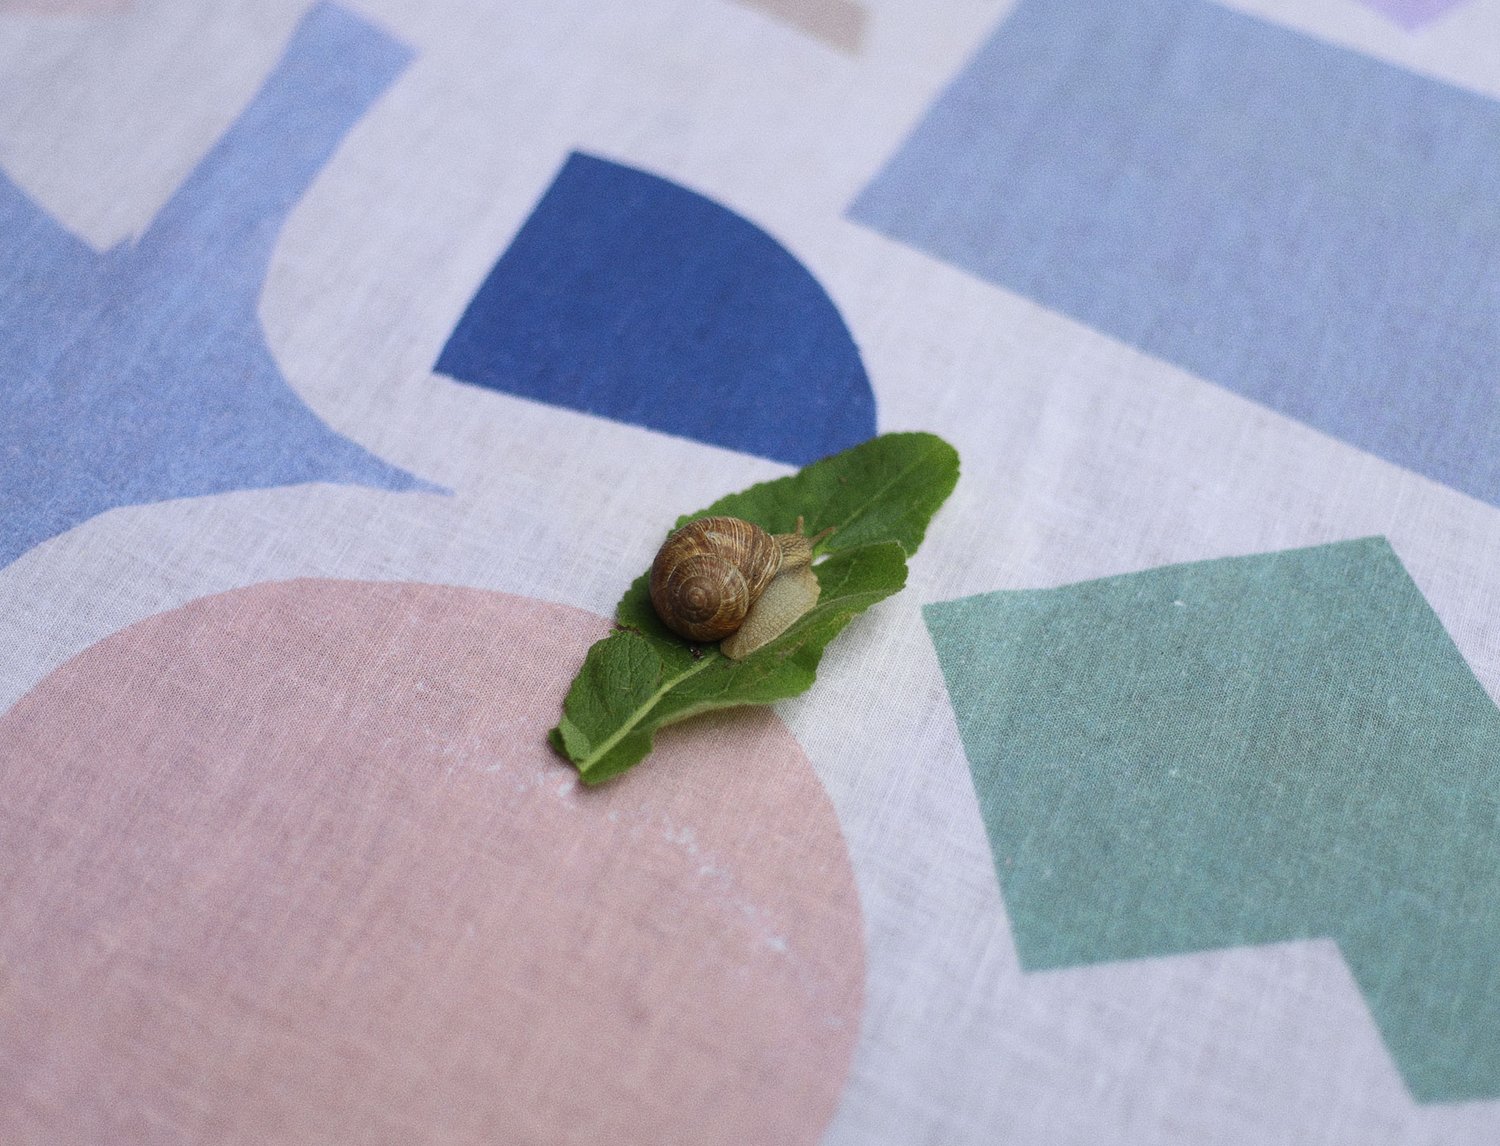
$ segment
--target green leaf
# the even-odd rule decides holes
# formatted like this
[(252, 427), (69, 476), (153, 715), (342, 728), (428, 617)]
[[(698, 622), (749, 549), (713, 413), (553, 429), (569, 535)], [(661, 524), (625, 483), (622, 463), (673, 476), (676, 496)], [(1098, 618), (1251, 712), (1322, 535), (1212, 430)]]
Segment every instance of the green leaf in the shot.
[(617, 607), (617, 630), (592, 646), (564, 702), (562, 719), (548, 737), (553, 747), (576, 765), (585, 783), (596, 784), (629, 769), (649, 753), (654, 732), (662, 726), (720, 708), (769, 703), (802, 693), (812, 684), (824, 648), (855, 615), (905, 586), (907, 557), (918, 548), (930, 519), (956, 485), (959, 461), (951, 446), (929, 433), (888, 434), (805, 467), (798, 473), (722, 498), (704, 511), (679, 518), (677, 526), (700, 517), (721, 514), (741, 517), (775, 533), (792, 532), (800, 515), (810, 535), (834, 527), (817, 552), (828, 555), (813, 566), (822, 591), (817, 605), (778, 638), (739, 662), (723, 656), (715, 646), (696, 646), (668, 631), (649, 602), (645, 573), (634, 581)]
[(908, 556), (917, 552), (929, 521), (956, 485), (960, 463), (956, 451), (945, 440), (928, 433), (894, 433), (883, 435), (841, 453), (811, 464), (797, 473), (726, 496), (703, 511), (679, 519), (678, 526), (697, 518), (716, 515), (737, 516), (776, 533), (792, 532), (799, 516), (804, 517), (807, 534), (814, 535), (830, 525), (837, 530), (819, 549), (828, 552), (884, 541), (897, 541)]

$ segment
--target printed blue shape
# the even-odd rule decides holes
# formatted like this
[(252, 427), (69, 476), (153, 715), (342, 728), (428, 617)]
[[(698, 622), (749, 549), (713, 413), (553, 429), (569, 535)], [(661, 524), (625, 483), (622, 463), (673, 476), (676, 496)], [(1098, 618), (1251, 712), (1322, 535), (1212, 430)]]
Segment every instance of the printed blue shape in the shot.
[(472, 300), (436, 362), (435, 370), (460, 381), (794, 464), (803, 464), (866, 440), (875, 434), (874, 398), (857, 349), (833, 302), (801, 263), (762, 230), (719, 204), (666, 180), (604, 159), (573, 153)]
[(1500, 498), (1500, 104), (1200, 0), (1024, 0), (850, 208), (852, 218), (1379, 456), (1494, 504)]
[(338, 7), (322, 3), (300, 23), (281, 61), (249, 107), (207, 155), (139, 240), (98, 254), (61, 228), (0, 174), (0, 366), (9, 376), (0, 429), (0, 568), (37, 544), (111, 508), (182, 497), (311, 482), (342, 482), (395, 490), (438, 489), (378, 459), (325, 425), (288, 386), (266, 346), (256, 308), (267, 263), (285, 217), (352, 125), (403, 69), (410, 53), (386, 35)]

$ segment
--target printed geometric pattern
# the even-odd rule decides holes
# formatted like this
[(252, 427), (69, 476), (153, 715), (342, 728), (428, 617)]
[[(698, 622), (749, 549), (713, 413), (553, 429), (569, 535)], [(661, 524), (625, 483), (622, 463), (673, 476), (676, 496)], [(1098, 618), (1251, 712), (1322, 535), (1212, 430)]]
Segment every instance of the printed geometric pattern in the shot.
[(1382, 13), (1405, 28), (1413, 30), (1439, 19), (1449, 11), (1465, 4), (1469, 0), (1359, 0), (1366, 5)]
[(1369, 452), (1499, 506), (1500, 497), (1500, 213), (1490, 208), (1500, 177), (1500, 104), (1244, 15), (1207, 0), (1023, 0), (849, 210), (854, 219)]
[(310, 482), (344, 482), (400, 491), (436, 488), (379, 460), (323, 423), (288, 386), (267, 348), (256, 310), (265, 270), (284, 219), (353, 124), (406, 66), (408, 50), (343, 9), (323, 3), (309, 13), (257, 97), (198, 166), (138, 241), (98, 254), (64, 231), (0, 173), (0, 358), (8, 375), (0, 429), (0, 568), (37, 544), (113, 507), (231, 491)]
[(666, 1143), (759, 1142), (815, 1146), (836, 1105), (858, 1031), (863, 987), (863, 928), (847, 854), (834, 811), (797, 743), (767, 709), (726, 721), (705, 742), (670, 744), (628, 784), (586, 793), (544, 742), (571, 673), (605, 623), (581, 610), (490, 592), (429, 585), (296, 580), (221, 593), (149, 619), (101, 642), (51, 676), (0, 720), (0, 863), (8, 898), (0, 925), (0, 1139), (10, 1142), (142, 1142), (168, 1136), (190, 1141)]
[(859, 51), (863, 37), (867, 14), (864, 8), (854, 0), (739, 0), (745, 5), (756, 8), (785, 21), (825, 41), (832, 46), (851, 54)]
[(858, 350), (832, 301), (802, 264), (764, 231), (717, 203), (661, 178), (604, 159), (574, 153), (472, 300), (434, 367), (438, 372), (474, 384), (794, 464), (803, 464), (864, 441), (875, 434), (875, 403)]
[(926, 607), (925, 612), (954, 703), (1022, 963), (1032, 970), (1319, 936), (1335, 937), (1401, 1071), (1419, 1101), (1500, 1098), (1500, 715), (1383, 539), (1368, 539), (1303, 550), (1182, 565), (1049, 590), (994, 593)]

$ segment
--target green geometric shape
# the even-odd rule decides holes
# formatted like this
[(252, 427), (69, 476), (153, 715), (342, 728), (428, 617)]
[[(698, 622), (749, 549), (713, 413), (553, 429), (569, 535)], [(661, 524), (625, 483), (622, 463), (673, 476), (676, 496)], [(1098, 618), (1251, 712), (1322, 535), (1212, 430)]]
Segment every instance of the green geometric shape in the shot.
[(1188, 564), (1041, 591), (995, 592), (924, 609), (956, 713), (1023, 967), (1032, 970), (1316, 937), (1335, 939), (1414, 1098), (1424, 1102), (1500, 1098), (1500, 714), (1385, 540), (1371, 538), (1301, 550)]

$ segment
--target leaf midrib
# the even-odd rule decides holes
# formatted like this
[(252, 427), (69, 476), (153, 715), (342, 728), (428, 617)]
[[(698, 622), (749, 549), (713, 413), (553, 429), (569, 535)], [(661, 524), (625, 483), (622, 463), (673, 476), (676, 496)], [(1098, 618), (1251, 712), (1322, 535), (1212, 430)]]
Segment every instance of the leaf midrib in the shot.
[[(634, 710), (629, 718), (581, 761), (576, 763), (580, 773), (585, 773), (602, 760), (627, 736), (644, 721), (662, 700), (680, 684), (715, 663), (721, 657), (705, 654), (703, 659), (693, 662), (682, 672), (665, 680), (653, 694)], [(849, 607), (849, 603), (864, 597), (868, 593), (853, 593), (825, 600), (805, 617), (797, 621), (778, 641), (804, 631), (818, 620), (825, 620), (833, 614)], [(858, 550), (845, 551), (854, 554)]]
[[(876, 490), (838, 525), (838, 531), (847, 534), (852, 524), (856, 522), (878, 501), (891, 489), (911, 473), (925, 464), (926, 458), (912, 463), (892, 476), (887, 482)], [(907, 550), (904, 541), (898, 541), (904, 552), (910, 555), (911, 551)]]
[(692, 664), (681, 673), (669, 678), (633, 712), (630, 718), (611, 734), (593, 751), (577, 764), (580, 773), (585, 773), (612, 751), (630, 732), (634, 730), (667, 694), (683, 681), (695, 675), (714, 662), (712, 658), (706, 655), (703, 659)]

